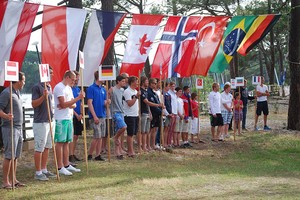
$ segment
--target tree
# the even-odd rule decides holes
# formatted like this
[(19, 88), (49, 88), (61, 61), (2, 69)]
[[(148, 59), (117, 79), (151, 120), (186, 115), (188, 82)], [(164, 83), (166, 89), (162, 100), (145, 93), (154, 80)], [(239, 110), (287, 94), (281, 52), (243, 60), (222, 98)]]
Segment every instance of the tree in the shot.
[(300, 20), (299, 22), (300, 14), (300, 1), (296, 0), (291, 0), (291, 8), (292, 6), (291, 13), (290, 28), (289, 51), (290, 73), (291, 77), (289, 106), (288, 115), (288, 129), (296, 130), (300, 130), (300, 111), (299, 113), (300, 107)]

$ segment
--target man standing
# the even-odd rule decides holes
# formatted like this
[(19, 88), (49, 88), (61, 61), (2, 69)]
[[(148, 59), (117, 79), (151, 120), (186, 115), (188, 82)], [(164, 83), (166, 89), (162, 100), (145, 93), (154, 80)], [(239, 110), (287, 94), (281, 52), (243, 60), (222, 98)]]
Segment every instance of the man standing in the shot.
[(73, 138), (73, 121), (72, 123), (73, 115), (73, 110), (76, 106), (76, 102), (84, 98), (84, 93), (82, 90), (78, 96), (74, 99), (71, 87), (74, 83), (76, 79), (76, 75), (71, 71), (66, 71), (63, 78), (62, 82), (58, 83), (55, 87), (53, 92), (54, 94), (55, 109), (54, 116), (56, 125), (55, 128), (55, 135), (54, 139), (56, 143), (56, 149), (58, 168), (60, 174), (65, 175), (72, 175), (72, 172), (79, 172), (82, 170), (74, 168), (69, 162), (69, 142), (71, 142)]
[(106, 106), (110, 103), (110, 99), (107, 99), (106, 89), (102, 86), (102, 82), (99, 78), (99, 73), (97, 70), (94, 74), (94, 77), (95, 81), (92, 85), (88, 87), (87, 92), (87, 102), (89, 110), (89, 112), (90, 124), (93, 129), (94, 133), (93, 137), (89, 151), (88, 160), (91, 160), (94, 150), (96, 150), (96, 155), (95, 160), (98, 161), (105, 161), (105, 160), (101, 155), (102, 144), (102, 140), (106, 135)]
[[(10, 94), (10, 87), (4, 89), (0, 95), (0, 118), (2, 118), (2, 133), (4, 148), (3, 174), (3, 178), (2, 187), (5, 189), (12, 189), (12, 183), (14, 183), (16, 187), (21, 187), (25, 185), (17, 180), (16, 176), (17, 160), (20, 156), (22, 151), (23, 142), (22, 129), (23, 117), (22, 106), (22, 102), (20, 94), (20, 90), (22, 89), (25, 84), (25, 74), (19, 71), (19, 77), (17, 82), (12, 82), (12, 94)], [(14, 150), (14, 158), (12, 158), (12, 145), (11, 140), (12, 142), (11, 133), (11, 120), (13, 120), (13, 129), (14, 147), (13, 152)], [(10, 104), (10, 95), (12, 95), (13, 113), (10, 109), (11, 105)], [(12, 161), (13, 160), (15, 169), (12, 169)], [(14, 176), (14, 181), (9, 179)]]
[[(33, 128), (35, 147), (35, 151), (34, 156), (36, 172), (34, 177), (36, 180), (45, 181), (49, 180), (49, 177), (56, 177), (56, 175), (47, 170), (47, 166), (49, 151), (52, 147), (52, 142), (50, 130), (50, 126), (48, 115), (48, 109), (47, 107), (51, 108), (52, 94), (51, 84), (46, 83), (46, 89), (44, 83), (36, 83), (32, 88), (32, 101), (31, 103), (34, 110), (33, 123)], [(52, 109), (50, 109), (50, 119), (52, 123), (53, 114)], [(50, 67), (50, 75), (52, 79), (53, 75), (53, 71)], [(48, 106), (46, 98), (48, 95)], [(54, 123), (50, 125), (53, 127), (53, 128)]]
[(267, 99), (268, 96), (270, 96), (270, 93), (268, 92), (268, 88), (265, 84), (264, 86), (264, 77), (261, 77), (261, 82), (256, 88), (257, 102), (257, 106), (255, 120), (255, 124), (254, 128), (256, 132), (258, 130), (257, 126), (258, 118), (261, 114), (263, 111), (264, 117), (264, 130), (270, 130), (272, 129), (267, 126), (267, 117), (269, 113)]
[(222, 132), (220, 136), (219, 140), (224, 140), (225, 137), (230, 137), (228, 133), (228, 128), (233, 116), (232, 107), (233, 109), (233, 97), (230, 93), (231, 89), (231, 87), (230, 83), (226, 84), (225, 83), (224, 90), (221, 94), (221, 112), (223, 120), (223, 125)]
[(190, 88), (189, 86), (184, 86), (183, 89), (183, 94), (181, 97), (183, 101), (184, 113), (184, 120), (182, 130), (182, 140), (183, 142), (182, 147), (186, 148), (187, 147), (192, 147), (192, 146), (188, 141), (188, 133), (190, 133), (191, 129), (191, 122), (193, 118), (192, 108), (191, 105)]
[(136, 89), (138, 85), (138, 78), (134, 76), (132, 76), (128, 78), (128, 82), (129, 86), (124, 92), (124, 105), (125, 121), (127, 125), (127, 135), (128, 155), (130, 157), (134, 157), (135, 155), (133, 147), (133, 136), (137, 134), (138, 130), (139, 116), (138, 118), (139, 113), (138, 100), (138, 93)]
[(170, 82), (170, 88), (168, 92), (170, 94), (171, 98), (171, 103), (172, 113), (170, 121), (170, 125), (168, 135), (169, 135), (168, 140), (169, 145), (172, 147), (172, 139), (173, 141), (173, 145), (175, 142), (175, 130), (177, 114), (177, 100), (176, 89), (175, 91), (176, 86), (175, 82)]
[[(83, 116), (82, 115), (82, 107), (81, 100), (80, 100), (76, 102), (76, 107), (74, 108), (73, 123), (74, 130), (73, 141), (69, 143), (70, 153), (69, 159), (71, 163), (72, 162), (80, 161), (80, 159), (75, 155), (75, 151), (78, 139), (79, 136), (82, 135), (83, 127), (82, 121), (81, 121)], [(78, 97), (79, 93), (80, 95), (80, 90), (78, 86), (79, 77), (79, 73), (76, 71), (72, 71), (76, 74), (76, 78), (73, 87), (72, 85), (72, 90), (74, 98)]]
[(119, 75), (119, 76), (116, 77), (116, 86), (112, 87), (109, 92), (111, 97), (111, 108), (113, 119), (114, 125), (114, 129), (116, 132), (114, 137), (115, 147), (115, 154), (117, 159), (121, 160), (124, 158), (122, 153), (121, 142), (120, 137), (121, 139), (124, 134), (126, 130), (127, 126), (124, 120), (124, 110), (122, 101), (124, 90), (123, 86), (124, 87), (126, 83), (125, 81), (125, 77)]
[[(223, 125), (223, 119), (221, 113), (221, 96), (219, 92), (219, 87), (220, 87), (218, 83), (213, 83), (212, 88), (212, 90), (209, 95), (210, 114), (211, 125), (212, 141), (217, 142), (220, 136), (220, 132)], [(218, 127), (217, 130), (217, 134), (215, 134), (215, 129), (216, 125)]]

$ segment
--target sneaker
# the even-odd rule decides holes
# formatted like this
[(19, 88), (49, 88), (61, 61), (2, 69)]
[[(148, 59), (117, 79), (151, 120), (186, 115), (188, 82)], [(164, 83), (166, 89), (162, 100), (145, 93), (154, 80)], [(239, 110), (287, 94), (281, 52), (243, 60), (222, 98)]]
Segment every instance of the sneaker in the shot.
[(60, 174), (64, 175), (69, 176), (73, 175), (72, 172), (68, 171), (65, 167), (63, 167), (59, 170), (59, 174)]
[(49, 179), (46, 175), (42, 173), (42, 174), (39, 175), (35, 174), (34, 179), (41, 181), (48, 181)]
[(226, 138), (230, 138), (230, 134), (226, 134), (225, 136)]
[(258, 131), (260, 130), (256, 127), (255, 126), (254, 131)]
[(92, 160), (92, 155), (88, 155), (88, 158), (87, 158), (89, 161)]
[(81, 170), (72, 166), (73, 165), (69, 165), (66, 169), (71, 172), (81, 172)]
[(45, 174), (43, 171), (43, 174), (47, 176), (49, 178), (56, 178), (56, 174), (53, 173), (49, 171), (48, 170)]
[(222, 133), (219, 138), (219, 140), (224, 140), (224, 135)]
[(264, 130), (270, 130), (272, 129), (267, 126), (264, 126)]
[(158, 144), (155, 145), (155, 150), (159, 150), (160, 149), (160, 145)]
[(99, 161), (106, 161), (106, 159), (101, 157), (101, 155), (98, 156), (94, 158), (96, 159), (94, 160)]
[(248, 129), (246, 128), (242, 128), (242, 131), (244, 131), (248, 132)]
[(69, 161), (69, 164), (73, 166), (74, 167), (78, 166), (77, 165), (76, 163)]

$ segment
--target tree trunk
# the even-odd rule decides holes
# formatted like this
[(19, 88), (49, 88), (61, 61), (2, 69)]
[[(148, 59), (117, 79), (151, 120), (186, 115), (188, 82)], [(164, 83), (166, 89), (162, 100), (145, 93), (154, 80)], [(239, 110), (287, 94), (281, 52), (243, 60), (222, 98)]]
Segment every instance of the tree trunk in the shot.
[(231, 79), (234, 79), (235, 77), (235, 71), (234, 62), (232, 62), (234, 61), (230, 62), (229, 67), (230, 65), (230, 75)]
[[(274, 33), (272, 29), (270, 32), (270, 54), (271, 58), (268, 72), (269, 78), (269, 84), (274, 84), (274, 73), (275, 61), (275, 57), (274, 40)], [(268, 13), (271, 14), (271, 0), (268, 0)]]
[(238, 77), (239, 75), (239, 66), (238, 62), (239, 62), (238, 58), (238, 54), (235, 54), (233, 57), (233, 61), (235, 72), (235, 77)]
[(259, 60), (260, 72), (260, 76), (263, 76), (263, 68), (262, 55), (260, 54), (262, 54), (260, 50), (259, 51)]
[[(114, 63), (114, 42), (113, 42), (102, 64), (105, 65), (113, 65)], [(110, 12), (114, 11), (113, 6), (113, 1), (101, 0), (102, 8), (103, 11), (112, 11)]]
[(300, 1), (296, 0), (291, 0), (291, 7), (294, 9), (291, 9), (290, 35), (289, 44), (289, 50), (290, 72), (291, 80), (290, 91), (290, 95), (288, 115), (288, 129), (296, 130), (300, 130), (300, 111), (299, 113), (300, 107), (300, 19)]

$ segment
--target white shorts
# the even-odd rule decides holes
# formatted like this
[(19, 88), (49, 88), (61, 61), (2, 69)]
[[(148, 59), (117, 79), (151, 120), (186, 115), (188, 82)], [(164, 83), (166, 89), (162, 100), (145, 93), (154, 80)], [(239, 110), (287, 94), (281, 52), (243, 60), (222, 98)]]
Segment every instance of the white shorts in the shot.
[[(47, 148), (49, 149), (52, 148), (52, 142), (50, 132), (50, 126), (48, 122), (43, 122), (45, 123), (33, 123), (34, 142), (35, 144), (35, 151), (40, 152), (44, 152), (44, 149)], [(55, 127), (53, 121), (52, 123), (52, 134), (54, 134), (54, 129)]]
[(187, 120), (183, 120), (182, 132), (186, 133), (190, 133), (191, 131), (191, 122), (192, 118), (190, 116)]
[(183, 124), (184, 120), (182, 120), (178, 117), (177, 116), (175, 128), (174, 132), (182, 133), (180, 132), (182, 132)]
[(199, 134), (200, 132), (200, 126), (198, 126), (199, 122), (198, 118), (195, 118), (193, 119), (191, 125), (192, 123), (191, 134), (196, 135), (194, 134)]

